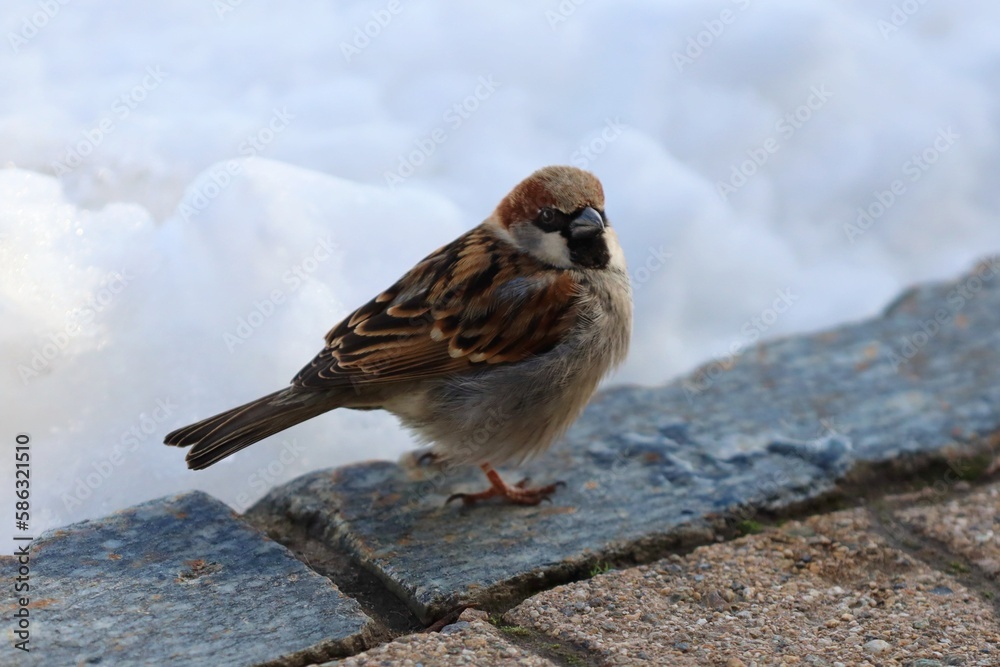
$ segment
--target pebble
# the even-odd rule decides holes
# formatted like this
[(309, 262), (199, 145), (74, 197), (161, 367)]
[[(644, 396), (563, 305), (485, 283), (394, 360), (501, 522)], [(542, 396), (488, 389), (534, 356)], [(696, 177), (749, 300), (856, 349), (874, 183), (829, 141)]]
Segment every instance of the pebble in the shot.
[(876, 639), (865, 643), (863, 647), (866, 652), (873, 654), (880, 654), (890, 649), (891, 645), (884, 640)]
[(447, 635), (455, 633), (467, 628), (472, 627), (470, 623), (466, 621), (459, 621), (454, 623), (453, 623), (446, 626), (441, 629), (441, 634)]

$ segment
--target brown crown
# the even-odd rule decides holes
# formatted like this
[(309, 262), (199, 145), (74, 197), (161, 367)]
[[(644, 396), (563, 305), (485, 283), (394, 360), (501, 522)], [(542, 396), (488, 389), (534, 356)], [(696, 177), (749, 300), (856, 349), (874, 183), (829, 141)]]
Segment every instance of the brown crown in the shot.
[(588, 206), (600, 211), (604, 210), (604, 193), (600, 182), (592, 173), (570, 166), (549, 166), (538, 170), (522, 181), (501, 201), (496, 210), (496, 214), (499, 220), (505, 227), (534, 219), (540, 209), (550, 207), (569, 213)]

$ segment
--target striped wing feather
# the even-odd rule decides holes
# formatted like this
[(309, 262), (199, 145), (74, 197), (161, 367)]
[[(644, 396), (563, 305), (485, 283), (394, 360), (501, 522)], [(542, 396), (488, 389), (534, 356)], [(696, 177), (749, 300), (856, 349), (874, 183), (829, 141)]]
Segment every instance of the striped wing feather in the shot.
[(510, 245), (484, 224), (427, 257), (391, 287), (347, 317), (327, 334), (325, 349), (293, 379), (293, 385), (318, 389), (404, 381), (441, 376), (490, 364), (512, 363), (551, 350), (574, 324), (578, 314), (578, 286), (570, 272), (548, 267)]

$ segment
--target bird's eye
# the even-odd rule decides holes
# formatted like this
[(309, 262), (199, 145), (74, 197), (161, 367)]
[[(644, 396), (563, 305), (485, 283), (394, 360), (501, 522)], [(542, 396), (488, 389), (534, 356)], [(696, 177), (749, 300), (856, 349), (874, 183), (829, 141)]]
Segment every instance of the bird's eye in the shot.
[(547, 233), (558, 231), (564, 227), (566, 222), (565, 216), (555, 209), (550, 207), (547, 207), (540, 210), (535, 219), (534, 223), (538, 228)]

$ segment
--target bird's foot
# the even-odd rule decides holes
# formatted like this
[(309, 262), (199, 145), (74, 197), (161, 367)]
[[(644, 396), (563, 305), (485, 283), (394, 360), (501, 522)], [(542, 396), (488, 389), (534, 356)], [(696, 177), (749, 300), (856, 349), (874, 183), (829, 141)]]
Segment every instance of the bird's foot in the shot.
[(514, 485), (507, 484), (489, 464), (482, 464), (481, 467), (489, 480), (491, 485), (489, 489), (476, 493), (454, 493), (446, 500), (447, 504), (454, 500), (461, 499), (464, 505), (468, 506), (495, 497), (500, 497), (513, 504), (533, 506), (538, 504), (545, 500), (551, 500), (550, 496), (561, 486), (566, 486), (565, 482), (559, 481), (549, 485), (531, 488), (527, 486), (528, 481), (527, 477)]

